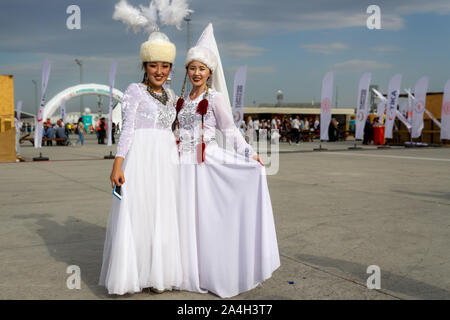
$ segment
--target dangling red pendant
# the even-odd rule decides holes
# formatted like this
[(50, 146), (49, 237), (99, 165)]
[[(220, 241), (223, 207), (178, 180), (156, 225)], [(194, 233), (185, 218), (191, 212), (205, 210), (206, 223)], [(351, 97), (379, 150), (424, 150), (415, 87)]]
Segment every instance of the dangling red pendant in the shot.
[(204, 162), (205, 160), (205, 151), (206, 145), (203, 141), (202, 143), (197, 145), (197, 161), (199, 164)]

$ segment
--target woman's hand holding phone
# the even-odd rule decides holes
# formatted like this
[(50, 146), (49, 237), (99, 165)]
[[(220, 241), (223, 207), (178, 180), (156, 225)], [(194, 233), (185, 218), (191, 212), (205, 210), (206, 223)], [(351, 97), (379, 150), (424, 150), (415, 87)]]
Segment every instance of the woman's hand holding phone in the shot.
[(125, 183), (125, 179), (123, 171), (121, 166), (123, 161), (123, 157), (116, 157), (114, 161), (113, 168), (110, 177), (112, 189), (113, 188), (115, 183), (118, 187)]

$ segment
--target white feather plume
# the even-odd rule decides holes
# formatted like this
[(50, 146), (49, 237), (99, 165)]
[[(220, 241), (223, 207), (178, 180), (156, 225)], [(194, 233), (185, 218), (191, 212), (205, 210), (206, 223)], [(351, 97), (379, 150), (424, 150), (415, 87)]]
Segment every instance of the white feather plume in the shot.
[(181, 30), (181, 24), (184, 18), (194, 11), (188, 8), (188, 0), (152, 0), (147, 8), (141, 4), (139, 9), (128, 4), (126, 0), (120, 0), (115, 6), (115, 10), (113, 15), (113, 19), (121, 21), (127, 25), (127, 29), (131, 27), (136, 32), (143, 28), (149, 33), (159, 30), (158, 21), (160, 25), (173, 25), (179, 30)]
[(149, 34), (154, 31), (159, 31), (158, 22), (158, 18), (157, 7), (153, 1), (151, 1), (148, 7), (141, 5), (140, 6), (141, 11), (143, 16), (148, 19), (148, 23), (146, 27), (145, 26), (146, 30)]
[(146, 17), (142, 15), (140, 10), (128, 4), (126, 0), (120, 0), (120, 2), (115, 5), (115, 10), (113, 15), (113, 19), (122, 21), (123, 23), (127, 25), (127, 31), (130, 27), (135, 31), (133, 32), (137, 32), (142, 28), (146, 26), (149, 22)]
[(175, 26), (179, 30), (181, 30), (181, 24), (184, 18), (194, 11), (188, 8), (187, 0), (172, 0), (169, 5), (169, 0), (155, 0), (161, 4), (158, 6), (160, 21), (161, 25), (171, 25)]

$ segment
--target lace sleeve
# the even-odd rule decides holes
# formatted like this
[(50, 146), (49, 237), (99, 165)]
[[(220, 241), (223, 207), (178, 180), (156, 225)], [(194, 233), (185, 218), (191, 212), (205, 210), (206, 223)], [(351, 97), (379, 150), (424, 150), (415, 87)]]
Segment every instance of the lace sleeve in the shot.
[(225, 99), (222, 93), (216, 91), (214, 99), (214, 113), (216, 118), (217, 124), (223, 135), (227, 145), (233, 147), (236, 152), (244, 156), (248, 155), (250, 157), (256, 154), (252, 147), (247, 143), (237, 127), (235, 126), (232, 114), (229, 106), (225, 103)]
[(140, 99), (140, 95), (138, 85), (133, 83), (128, 86), (125, 92), (122, 99), (122, 125), (120, 137), (118, 143), (116, 155), (115, 157), (120, 157), (125, 158), (126, 155), (133, 141), (135, 129), (135, 123), (137, 107), (138, 107)]

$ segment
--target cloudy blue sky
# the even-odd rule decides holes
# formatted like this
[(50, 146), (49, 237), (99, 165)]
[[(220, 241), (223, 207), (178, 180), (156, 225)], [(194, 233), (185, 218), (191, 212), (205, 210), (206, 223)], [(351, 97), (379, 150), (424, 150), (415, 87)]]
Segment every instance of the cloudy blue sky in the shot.
[[(389, 80), (395, 73), (403, 73), (402, 88), (414, 86), (417, 79), (424, 75), (430, 76), (429, 91), (442, 91), (445, 83), (450, 77), (450, 42), (448, 38), (450, 30), (450, 0), (402, 0), (388, 1), (316, 0), (312, 1), (288, 0), (273, 1), (251, 0), (190, 0), (190, 8), (194, 10), (192, 17), (192, 42), (194, 43), (209, 21), (213, 23), (230, 91), (234, 72), (238, 66), (248, 65), (245, 106), (263, 103), (274, 103), (276, 91), (282, 89), (286, 102), (309, 101), (320, 98), (322, 76), (329, 70), (335, 70), (335, 84), (338, 88), (338, 107), (354, 107), (359, 79), (364, 71), (372, 72), (372, 82), (385, 91)], [(123, 91), (128, 84), (142, 80), (139, 53), (140, 44), (148, 37), (142, 32), (127, 31), (122, 23), (112, 19), (115, 4), (119, 0), (40, 0), (0, 0), (0, 74), (14, 74), (15, 101), (23, 100), (25, 111), (34, 111), (34, 86), (31, 79), (40, 81), (42, 64), (45, 58), (51, 58), (52, 67), (47, 93), (48, 99), (60, 91), (79, 82), (79, 68), (73, 60), (77, 57), (84, 62), (84, 82), (107, 84), (111, 61), (119, 61), (115, 87)], [(176, 71), (173, 87), (178, 94), (184, 74), (183, 64), (186, 50), (186, 27), (181, 31), (168, 27), (161, 28), (177, 46)], [(67, 16), (66, 9), (71, 3), (81, 7), (81, 30), (68, 30), (66, 26)], [(366, 26), (367, 8), (371, 3), (381, 7), (381, 30), (369, 30)], [(79, 110), (79, 99), (68, 101), (69, 112)], [(96, 98), (85, 99), (85, 105), (96, 109)], [(132, 5), (148, 5), (149, 1), (129, 0)]]

